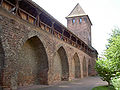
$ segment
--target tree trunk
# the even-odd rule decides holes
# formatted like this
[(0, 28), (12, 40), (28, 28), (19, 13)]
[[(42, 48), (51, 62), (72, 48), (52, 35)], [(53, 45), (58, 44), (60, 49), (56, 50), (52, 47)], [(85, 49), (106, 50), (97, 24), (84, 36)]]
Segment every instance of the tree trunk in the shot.
[(110, 86), (111, 85), (109, 80), (108, 82), (108, 86)]

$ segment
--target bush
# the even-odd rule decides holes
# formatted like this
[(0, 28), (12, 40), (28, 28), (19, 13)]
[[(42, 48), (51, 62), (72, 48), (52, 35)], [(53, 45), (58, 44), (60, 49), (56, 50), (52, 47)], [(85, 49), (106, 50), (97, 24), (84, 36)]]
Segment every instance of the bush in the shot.
[(112, 81), (111, 79), (112, 84), (115, 88), (116, 90), (120, 90), (120, 76), (112, 78)]
[(95, 68), (98, 73), (98, 74), (101, 78), (103, 81), (107, 81), (108, 82), (108, 86), (110, 86), (111, 82), (110, 84), (111, 81), (111, 78), (115, 76), (115, 74), (113, 73), (115, 73), (112, 69), (110, 65), (111, 65), (109, 60), (102, 58), (100, 60), (100, 57), (96, 63)]

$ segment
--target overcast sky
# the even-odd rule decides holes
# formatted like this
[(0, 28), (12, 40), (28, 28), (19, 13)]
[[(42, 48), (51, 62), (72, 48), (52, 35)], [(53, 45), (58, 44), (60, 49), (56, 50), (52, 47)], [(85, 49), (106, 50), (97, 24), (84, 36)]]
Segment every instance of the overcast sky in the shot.
[(109, 38), (109, 34), (114, 27), (120, 27), (120, 0), (32, 0), (35, 2), (50, 14), (59, 21), (66, 26), (67, 26), (67, 23), (65, 18), (73, 9), (76, 5), (78, 3), (79, 3), (85, 12), (85, 13), (89, 15), (90, 18), (93, 25), (92, 28), (92, 46), (101, 54), (105, 48), (105, 44), (107, 43), (107, 39)]

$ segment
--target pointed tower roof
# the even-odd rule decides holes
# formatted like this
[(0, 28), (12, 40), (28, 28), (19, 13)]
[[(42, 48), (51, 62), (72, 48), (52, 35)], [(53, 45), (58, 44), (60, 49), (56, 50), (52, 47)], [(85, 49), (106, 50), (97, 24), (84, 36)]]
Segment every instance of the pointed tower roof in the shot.
[(89, 17), (84, 11), (81, 7), (79, 3), (77, 3), (77, 4), (71, 12), (66, 18), (66, 19), (69, 18), (77, 17), (82, 16), (87, 16), (92, 26), (92, 23)]
[(86, 14), (79, 4), (78, 2), (77, 4), (71, 12), (66, 18), (79, 16), (83, 16), (86, 15)]

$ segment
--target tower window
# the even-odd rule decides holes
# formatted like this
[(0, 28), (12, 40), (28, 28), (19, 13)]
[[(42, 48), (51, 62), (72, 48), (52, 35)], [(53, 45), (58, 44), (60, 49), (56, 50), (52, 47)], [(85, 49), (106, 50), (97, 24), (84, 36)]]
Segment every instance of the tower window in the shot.
[(84, 21), (87, 22), (87, 18), (84, 18)]
[(72, 21), (73, 25), (75, 23), (75, 19), (73, 19)]
[(82, 23), (82, 18), (80, 18), (79, 21), (79, 23)]

